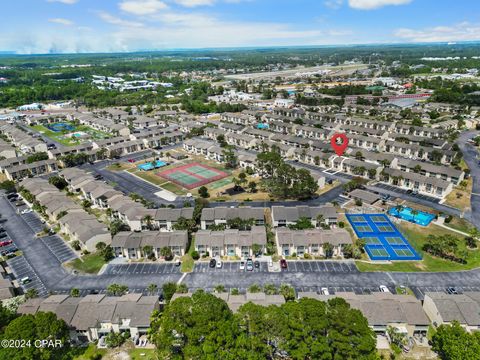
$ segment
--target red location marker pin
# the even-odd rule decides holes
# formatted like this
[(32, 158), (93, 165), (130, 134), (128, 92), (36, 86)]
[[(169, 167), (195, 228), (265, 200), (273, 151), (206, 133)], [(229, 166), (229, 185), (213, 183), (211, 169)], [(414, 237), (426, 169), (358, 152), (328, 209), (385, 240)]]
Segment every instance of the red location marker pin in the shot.
[(336, 133), (331, 139), (331, 145), (335, 152), (338, 156), (342, 156), (348, 146), (349, 141), (346, 135), (342, 133)]

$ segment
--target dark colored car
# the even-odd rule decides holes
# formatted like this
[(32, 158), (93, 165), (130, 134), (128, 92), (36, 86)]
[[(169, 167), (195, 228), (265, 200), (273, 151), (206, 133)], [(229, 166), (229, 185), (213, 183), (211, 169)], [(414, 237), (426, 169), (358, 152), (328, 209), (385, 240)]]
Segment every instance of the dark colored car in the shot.
[(288, 267), (287, 262), (285, 259), (281, 259), (280, 261), (280, 265), (282, 269), (286, 269)]
[(254, 264), (255, 268), (258, 268), (256, 269), (260, 268), (260, 262), (259, 261), (255, 261)]
[(453, 295), (457, 295), (458, 293), (458, 291), (453, 287), (448, 287), (446, 290), (447, 293)]
[(18, 194), (16, 193), (11, 193), (6, 196), (8, 197), (6, 198), (11, 199), (15, 197), (18, 197)]
[[(7, 233), (0, 233), (0, 239), (6, 238), (8, 236)], [(0, 245), (0, 246), (4, 246), (6, 245)], [(1, 241), (0, 243), (1, 244)]]
[(215, 268), (216, 266), (216, 261), (215, 259), (211, 259), (209, 264), (210, 268)]

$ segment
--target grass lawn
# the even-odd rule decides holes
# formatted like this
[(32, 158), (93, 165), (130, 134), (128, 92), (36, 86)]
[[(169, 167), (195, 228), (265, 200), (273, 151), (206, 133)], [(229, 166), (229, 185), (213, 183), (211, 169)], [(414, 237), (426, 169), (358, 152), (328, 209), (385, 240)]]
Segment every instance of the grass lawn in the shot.
[(470, 229), (474, 226), (466, 220), (457, 217), (453, 217), (452, 221), (449, 223), (444, 223), (445, 226), (464, 232), (468, 234)]
[(470, 208), (471, 205), (470, 200), (472, 191), (473, 183), (473, 179), (469, 178), (466, 182), (466, 186), (459, 186), (455, 187), (451, 193), (446, 197), (445, 204), (462, 210), (466, 210)]
[(80, 259), (76, 259), (68, 263), (67, 265), (80, 272), (85, 273), (91, 273), (89, 274), (97, 273), (101, 269), (105, 262), (102, 256), (94, 253), (85, 255)]
[(416, 261), (394, 262), (391, 264), (374, 264), (358, 261), (356, 263), (360, 271), (403, 271), (408, 272), (429, 271), (433, 272), (444, 271), (456, 271), (473, 269), (480, 266), (480, 250), (468, 250), (467, 264), (462, 264), (434, 257), (422, 251), (421, 249), (426, 240), (429, 235), (442, 235), (449, 234), (458, 238), (458, 243), (459, 249), (465, 249), (464, 237), (460, 235), (437, 226), (431, 225), (427, 227), (423, 227), (403, 221), (398, 224), (396, 224), (398, 228), (411, 244), (423, 257), (423, 261)]
[(159, 359), (156, 352), (156, 349), (143, 349), (139, 348), (137, 349), (132, 349), (128, 352), (129, 356), (130, 354), (131, 360), (157, 360)]
[(97, 349), (96, 345), (91, 343), (88, 347), (84, 348), (77, 348), (78, 350), (78, 355), (77, 355), (72, 359), (77, 360), (89, 360), (93, 358), (96, 354), (100, 354), (102, 357), (106, 355), (107, 351), (107, 349)]
[(194, 261), (191, 255), (189, 254), (185, 254), (181, 259), (181, 272), (184, 273), (192, 272), (194, 267)]

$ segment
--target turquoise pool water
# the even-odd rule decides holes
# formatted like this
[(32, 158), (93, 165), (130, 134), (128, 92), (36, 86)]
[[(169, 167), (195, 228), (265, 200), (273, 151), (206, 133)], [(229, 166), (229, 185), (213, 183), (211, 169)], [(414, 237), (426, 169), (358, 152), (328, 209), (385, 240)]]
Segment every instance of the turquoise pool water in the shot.
[(399, 212), (396, 208), (392, 208), (387, 212), (391, 215), (402, 219), (408, 221), (424, 226), (428, 226), (431, 221), (435, 219), (435, 215), (433, 214), (421, 211), (418, 211), (415, 215), (411, 212), (414, 210), (408, 207), (405, 207)]
[(163, 161), (158, 160), (153, 163), (153, 162), (146, 163), (138, 165), (137, 168), (144, 171), (147, 171), (162, 167), (167, 165), (167, 163)]

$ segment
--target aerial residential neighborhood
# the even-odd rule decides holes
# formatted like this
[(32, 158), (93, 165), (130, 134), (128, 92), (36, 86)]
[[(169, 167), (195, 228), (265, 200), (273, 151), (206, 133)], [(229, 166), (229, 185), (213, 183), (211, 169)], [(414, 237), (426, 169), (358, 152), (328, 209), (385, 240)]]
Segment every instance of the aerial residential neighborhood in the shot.
[(12, 2), (0, 5), (5, 18), (0, 27), (0, 145), (0, 359), (117, 360), (206, 359), (407, 359), (480, 360), (480, 51), (477, 3), (462, 1), (452, 5), (431, 0), (358, 0), (285, 2), (263, 1), (111, 0), (96, 3), (85, 0), (24, 1), (30, 6)]

